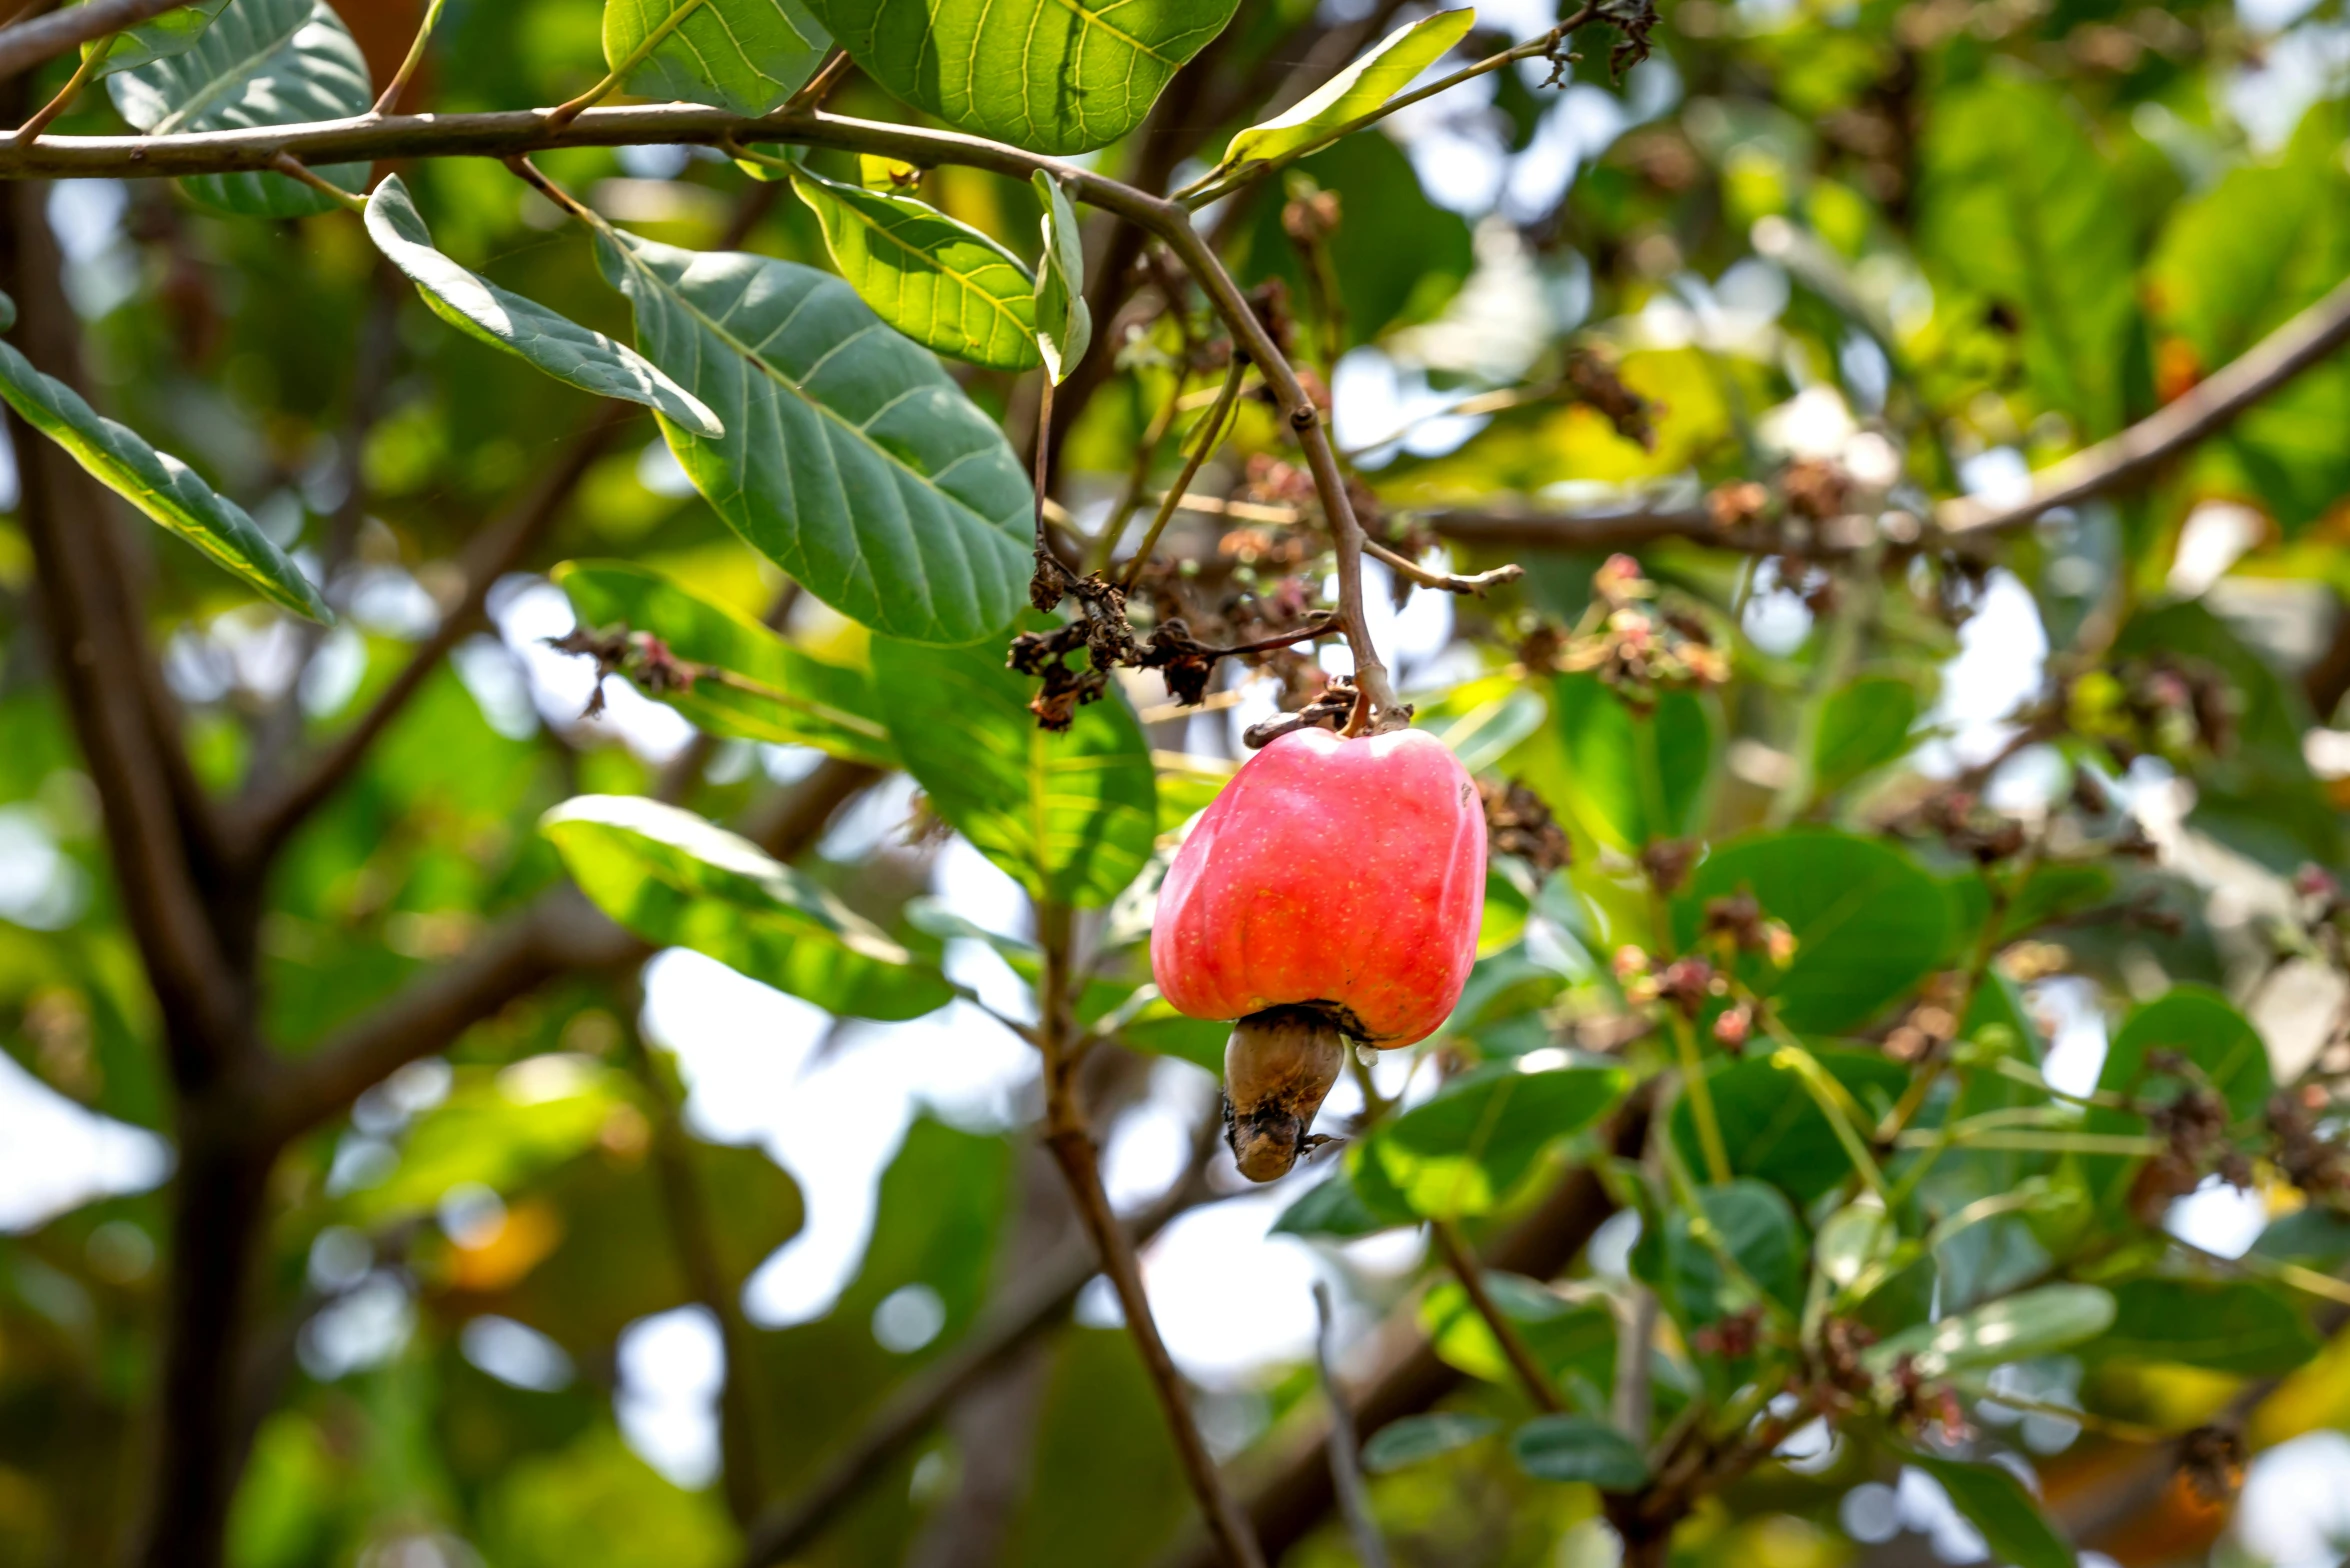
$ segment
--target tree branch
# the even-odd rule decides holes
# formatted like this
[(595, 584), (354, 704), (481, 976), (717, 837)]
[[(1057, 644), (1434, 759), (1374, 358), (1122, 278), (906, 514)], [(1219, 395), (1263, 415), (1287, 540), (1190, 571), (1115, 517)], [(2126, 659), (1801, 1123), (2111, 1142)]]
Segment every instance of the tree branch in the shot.
[(13, 77), (83, 44), (139, 24), (187, 2), (183, 0), (87, 0), (83, 4), (0, 28), (0, 81)]
[[(1246, 1506), (1258, 1539), (1276, 1560), (1310, 1532), (1336, 1501), (1327, 1452), (1329, 1421), (1318, 1414), (1298, 1421), (1275, 1437)], [(1415, 1307), (1407, 1306), (1391, 1316), (1375, 1337), (1372, 1369), (1348, 1394), (1361, 1438), (1366, 1439), (1395, 1420), (1427, 1410), (1464, 1381), (1466, 1376), (1440, 1359), (1418, 1330)], [(1616, 1208), (1601, 1182), (1586, 1167), (1569, 1174), (1532, 1214), (1495, 1244), (1484, 1260), (1488, 1267), (1548, 1280), (1565, 1268)], [(1648, 1099), (1637, 1091), (1600, 1136), (1617, 1158), (1637, 1158), (1645, 1138), (1649, 1117)], [(1213, 1568), (1217, 1559), (1206, 1541), (1196, 1540), (1164, 1558), (1160, 1568)]]
[(633, 405), (607, 401), (570, 441), (528, 495), (474, 539), (466, 554), (465, 591), (459, 605), (446, 614), (368, 710), (332, 740), (291, 779), (250, 796), (231, 824), (231, 843), (238, 861), (248, 865), (265, 864), (301, 824), (356, 772), (376, 742), (418, 694), (451, 650), (480, 624), (488, 594), (500, 577), (517, 568), (556, 522), (589, 469), (637, 412)]
[[(865, 1423), (792, 1497), (770, 1509), (750, 1534), (742, 1568), (766, 1568), (800, 1554), (867, 1485), (929, 1430), (945, 1410), (980, 1380), (1069, 1316), (1081, 1291), (1104, 1267), (1089, 1239), (1066, 1250), (1062, 1256), (1027, 1273), (1021, 1285), (943, 1357), (897, 1387)], [(1203, 1180), (1204, 1156), (1217, 1146), (1215, 1126), (1199, 1141), (1187, 1174), (1124, 1228), (1132, 1248), (1144, 1247), (1175, 1218), (1213, 1196)]]
[(1966, 497), (1946, 502), (1937, 510), (1936, 524), (1947, 534), (2004, 530), (2030, 523), (2054, 508), (2071, 505), (2125, 486), (2218, 431), (2350, 342), (2350, 280), (2345, 281), (2198, 385), (2147, 418), (2035, 475), (2031, 494), (2020, 503), (1996, 508)]
[(1326, 1281), (1316, 1280), (1312, 1289), (1317, 1312), (1315, 1355), (1317, 1371), (1329, 1409), (1329, 1432), (1326, 1444), (1338, 1506), (1362, 1568), (1388, 1568), (1389, 1558), (1370, 1505), (1358, 1458), (1359, 1440), (1346, 1396), (1335, 1372), (1332, 1353), (1333, 1319), (1330, 1290)]

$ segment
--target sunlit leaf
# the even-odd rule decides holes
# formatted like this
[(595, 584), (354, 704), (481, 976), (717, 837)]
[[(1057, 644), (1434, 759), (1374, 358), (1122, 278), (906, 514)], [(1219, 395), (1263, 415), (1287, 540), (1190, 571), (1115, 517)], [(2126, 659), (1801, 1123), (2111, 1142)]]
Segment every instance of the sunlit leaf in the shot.
[(1077, 153), (1108, 145), (1139, 126), (1175, 72), (1224, 28), (1239, 0), (888, 0), (809, 0), (811, 7), (862, 68), (891, 93), (965, 131), (1048, 154)]
[(1880, 1377), (1889, 1373), (1904, 1355), (1913, 1357), (1916, 1373), (1931, 1380), (1962, 1369), (1994, 1366), (2059, 1352), (2101, 1335), (2116, 1318), (2115, 1296), (2100, 1287), (2075, 1284), (2055, 1284), (2024, 1291), (1927, 1324), (1920, 1324), (1886, 1339), (1863, 1353), (1863, 1364)]
[(944, 1005), (955, 994), (947, 981), (803, 874), (690, 812), (642, 797), (581, 795), (546, 813), (540, 830), (554, 844), (581, 890), (613, 919), (654, 944), (691, 948), (751, 977), (838, 1013), (888, 1020), (917, 1017)]
[(1371, 50), (1279, 116), (1237, 133), (1222, 160), (1229, 167), (1267, 161), (1313, 146), (1378, 108), (1462, 40), (1476, 19), (1473, 8), (1439, 12), (1397, 29)]
[(712, 440), (665, 421), (663, 430), (684, 470), (727, 522), (809, 591), (850, 617), (896, 637), (923, 642), (963, 642), (1004, 629), (1022, 601), (1035, 498), (1003, 434), (963, 394), (927, 352), (891, 330), (839, 279), (796, 264), (740, 253), (697, 254), (607, 230), (599, 232), (599, 257), (635, 305), (640, 349), (716, 411), (728, 434)]
[(621, 625), (658, 636), (677, 658), (740, 675), (764, 690), (747, 690), (708, 678), (659, 694), (661, 700), (709, 733), (760, 742), (813, 746), (835, 756), (880, 767), (896, 766), (896, 754), (867, 673), (816, 658), (769, 628), (698, 595), (667, 576), (626, 561), (589, 561), (560, 564), (551, 574), (570, 599), (582, 625), (599, 631)]
[(598, 395), (643, 404), (703, 436), (717, 438), (726, 432), (715, 414), (636, 351), (472, 273), (438, 251), (400, 175), (388, 175), (369, 196), (364, 225), (380, 252), (413, 281), (432, 312), (474, 339), (517, 356), (560, 381)]
[(1349, 1148), (1349, 1169), (1359, 1193), (1374, 1211), (1404, 1218), (1478, 1215), (1498, 1208), (1552, 1143), (1591, 1124), (1613, 1104), (1623, 1089), (1623, 1076), (1614, 1069), (1574, 1067), (1522, 1072), (1514, 1062), (1479, 1067), (1450, 1081), (1435, 1095)]
[(195, 0), (124, 31), (83, 45), (82, 53), (85, 60), (100, 48), (107, 50), (95, 73), (103, 75), (131, 69), (184, 52), (194, 46), (230, 0)]
[(1043, 208), (1041, 221), (1042, 251), (1034, 284), (1033, 315), (1037, 347), (1053, 380), (1057, 383), (1071, 375), (1091, 343), (1092, 321), (1086, 298), (1082, 236), (1072, 207), (1058, 180), (1040, 169), (1031, 178)]
[(780, 107), (811, 76), (832, 42), (829, 35), (797, 0), (605, 0), (603, 40), (606, 63), (616, 70), (635, 60), (627, 79), (630, 90), (643, 95), (707, 103), (747, 116), (760, 116)]
[[(27, 423), (66, 450), (87, 472), (267, 599), (295, 613), (316, 620), (332, 619), (316, 588), (243, 509), (217, 493), (180, 459), (156, 449), (131, 429), (98, 414), (69, 386), (36, 370), (13, 346), (0, 342), (0, 395)], [(0, 313), (12, 318), (15, 308), (0, 295)]]
[[(187, 49), (109, 77), (109, 92), (126, 121), (148, 135), (190, 134), (352, 118), (372, 108), (373, 90), (366, 62), (347, 28), (325, 0), (233, 0)], [(288, 176), (272, 172), (192, 176), (182, 182), (193, 198), (236, 214), (285, 218), (335, 210), (334, 198)], [(363, 187), (370, 166), (362, 162), (318, 167), (313, 171), (330, 183), (355, 193)]]
[(1036, 334), (1038, 288), (1018, 259), (993, 239), (910, 195), (846, 185), (795, 167), (789, 176), (794, 190), (819, 219), (833, 263), (872, 309), (899, 331), (936, 352), (995, 369), (1017, 371), (1039, 364)]
[(1028, 708), (1032, 683), (1005, 667), (1000, 645), (935, 651), (877, 638), (873, 646), (875, 679), (900, 755), (938, 814), (1036, 898), (1084, 908), (1106, 906), (1143, 869), (1155, 839), (1155, 776), (1141, 727), (1115, 687), (1102, 700), (1080, 707), (1066, 733), (1043, 731)]
[[(1701, 1189), (1697, 1195), (1702, 1218), (1676, 1208), (1668, 1214), (1661, 1234), (1644, 1234), (1632, 1257), (1636, 1273), (1657, 1289), (1678, 1322), (1691, 1327), (1707, 1325), (1744, 1308), (1761, 1305), (1752, 1293), (1757, 1288), (1792, 1311), (1800, 1304), (1805, 1246), (1803, 1231), (1789, 1202), (1777, 1189), (1751, 1178)], [(1716, 1249), (1732, 1258), (1747, 1278), (1741, 1282), (1722, 1263)], [(1711, 1230), (1711, 1242), (1697, 1234), (1701, 1223)]]

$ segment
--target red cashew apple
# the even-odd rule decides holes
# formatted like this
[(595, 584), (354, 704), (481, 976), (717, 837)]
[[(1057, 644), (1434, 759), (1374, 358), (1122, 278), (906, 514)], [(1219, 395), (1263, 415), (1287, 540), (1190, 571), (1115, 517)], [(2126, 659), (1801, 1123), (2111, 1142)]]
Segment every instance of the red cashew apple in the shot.
[(1434, 735), (1408, 730), (1350, 739), (1308, 727), (1278, 737), (1245, 764), (1200, 819), (1174, 860), (1161, 891), (1150, 945), (1155, 981), (1168, 1003), (1190, 1017), (1237, 1020), (1226, 1050), (1227, 1133), (1241, 1171), (1255, 1181), (1272, 1181), (1294, 1165), (1351, 1040), (1386, 1048), (1411, 1044), (1432, 1034), (1453, 1010), (1474, 962), (1484, 891), (1488, 833), (1478, 792), (1459, 759)]

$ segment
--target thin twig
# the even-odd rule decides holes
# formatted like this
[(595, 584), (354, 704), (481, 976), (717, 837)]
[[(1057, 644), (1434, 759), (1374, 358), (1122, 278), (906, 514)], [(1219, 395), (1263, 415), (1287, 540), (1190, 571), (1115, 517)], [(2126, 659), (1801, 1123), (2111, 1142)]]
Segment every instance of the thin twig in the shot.
[(628, 56), (613, 65), (608, 74), (578, 96), (547, 112), (543, 120), (550, 129), (560, 130), (613, 92), (681, 26), (683, 22), (703, 5), (704, 0), (679, 0), (674, 9), (649, 31)]
[(418, 72), (446, 0), (430, 0), (407, 55), (370, 110), (371, 117), (383, 117), (393, 112), (405, 90)]
[(790, 96), (784, 107), (786, 112), (818, 109), (837, 86), (854, 68), (854, 62), (844, 49), (835, 45), (808, 81)]
[(1430, 1226), (1449, 1267), (1462, 1284), (1471, 1304), (1493, 1335), (1532, 1402), (1545, 1413), (1562, 1413), (1566, 1407), (1552, 1379), (1525, 1341), (1516, 1324), (1502, 1312), (1487, 1288), (1481, 1266), (1452, 1220), (1437, 1219)]
[(1346, 1395), (1335, 1373), (1333, 1354), (1334, 1322), (1328, 1282), (1317, 1280), (1313, 1287), (1318, 1324), (1315, 1347), (1318, 1372), (1330, 1412), (1330, 1426), (1327, 1447), (1337, 1501), (1361, 1568), (1388, 1568), (1388, 1553), (1369, 1505), (1368, 1491), (1358, 1458), (1359, 1445)]
[(1366, 552), (1387, 565), (1400, 576), (1419, 587), (1468, 596), (1483, 597), (1488, 588), (1516, 581), (1525, 574), (1522, 566), (1510, 564), (1473, 575), (1454, 575), (1430, 570), (1378, 541), (1366, 538), (1363, 545)]
[(110, 36), (85, 55), (68, 81), (56, 95), (31, 116), (13, 133), (12, 140), (20, 145), (32, 142), (52, 123), (66, 111), (101, 67), (116, 39)]
[(1207, 459), (1220, 444), (1246, 375), (1247, 363), (1237, 352), (1233, 357), (1216, 400), (1198, 428), (1198, 439), (1122, 575), (1121, 588), (1131, 593), (1180, 502)]
[(1101, 1181), (1096, 1145), (1079, 1103), (1075, 1069), (1080, 1059), (1070, 997), (1076, 978), (1072, 947), (1071, 912), (1066, 906), (1044, 902), (1035, 912), (1045, 966), (1037, 1000), (1047, 1102), (1045, 1141), (1061, 1167), (1077, 1209), (1119, 1299), (1128, 1329), (1150, 1379), (1196, 1502), (1228, 1568), (1264, 1568), (1264, 1558), (1202, 1437), (1184, 1385), (1155, 1323), (1132, 1244), (1116, 1216)]
[(335, 185), (289, 154), (280, 154), (274, 163), (279, 172), (328, 196), (341, 206), (353, 212), (364, 211), (367, 205), (366, 198)]

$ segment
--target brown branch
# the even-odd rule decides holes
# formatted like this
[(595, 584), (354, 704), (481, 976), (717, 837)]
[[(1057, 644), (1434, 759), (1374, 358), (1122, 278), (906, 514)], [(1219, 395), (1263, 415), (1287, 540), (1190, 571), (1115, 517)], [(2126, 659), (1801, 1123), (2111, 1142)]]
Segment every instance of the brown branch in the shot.
[(8, 79), (83, 44), (139, 24), (187, 2), (183, 0), (88, 0), (83, 4), (0, 29), (0, 80)]
[(1474, 1309), (1491, 1332), (1531, 1401), (1546, 1414), (1561, 1414), (1566, 1407), (1550, 1377), (1514, 1323), (1500, 1309), (1486, 1285), (1482, 1266), (1451, 1220), (1435, 1220), (1430, 1227), (1449, 1268), (1462, 1285)]
[[(1104, 1269), (1092, 1240), (1083, 1240), (1032, 1271), (949, 1352), (893, 1390), (865, 1423), (792, 1497), (771, 1508), (750, 1533), (742, 1568), (766, 1568), (804, 1552), (827, 1525), (897, 1458), (922, 1438), (945, 1411), (975, 1385), (1067, 1319), (1084, 1287)], [(1195, 1141), (1195, 1154), (1185, 1175), (1123, 1228), (1130, 1247), (1143, 1247), (1178, 1216), (1214, 1196), (1204, 1181), (1206, 1158), (1219, 1144), (1216, 1125)]]
[(359, 768), (375, 743), (422, 690), (448, 653), (481, 623), (488, 593), (500, 577), (517, 568), (557, 521), (590, 468), (637, 412), (633, 404), (603, 403), (523, 499), (475, 537), (465, 556), (464, 596), (417, 649), (368, 710), (331, 741), (291, 779), (250, 793), (231, 825), (231, 843), (238, 859), (249, 866), (266, 863), (287, 838)]
[[(246, 1038), (244, 1011), (192, 867), (191, 843), (171, 783), (175, 772), (150, 699), (145, 641), (107, 537), (114, 524), (113, 498), (43, 435), (10, 411), (6, 424), (20, 474), (19, 523), (30, 547), (50, 663), (101, 805), (112, 869), (122, 888), (122, 904), (158, 1000), (174, 1081), (185, 1090), (202, 1090), (231, 1070), (231, 1055)], [(69, 383), (79, 382), (76, 318), (59, 287), (60, 263), (43, 215), (44, 187), (25, 183), (0, 194), (0, 284), (24, 309), (14, 339), (35, 368)]]
[(2198, 385), (2148, 418), (2036, 474), (2030, 495), (2019, 503), (1996, 508), (1968, 498), (1946, 502), (1936, 511), (1939, 528), (1949, 534), (2010, 529), (2029, 523), (2053, 509), (2078, 503), (2128, 485), (2217, 432), (2300, 375), (2350, 343), (2350, 280), (2345, 281)]
[[(1130, 595), (1173, 515), (1179, 510), (1193, 479), (1221, 442), (1232, 409), (1239, 396), (1247, 369), (1247, 359), (1235, 352), (1215, 401), (1199, 426), (1196, 441), (1127, 566), (1120, 587)], [(1105, 528), (1123, 530), (1124, 507)], [(1115, 536), (1105, 532), (1104, 549), (1115, 547)], [(1155, 442), (1148, 443), (1138, 463), (1147, 462), (1149, 449)], [(1171, 395), (1168, 407), (1172, 410), (1177, 399)], [(1175, 390), (1180, 393), (1181, 377)]]
[[(1326, 1455), (1328, 1420), (1310, 1416), (1275, 1434), (1246, 1504), (1257, 1538), (1276, 1560), (1312, 1530), (1333, 1505), (1336, 1497)], [(1465, 1375), (1440, 1359), (1418, 1330), (1415, 1307), (1405, 1307), (1389, 1319), (1375, 1339), (1375, 1367), (1348, 1394), (1362, 1438), (1367, 1439), (1393, 1421), (1427, 1410), (1465, 1381)], [(1568, 1174), (1535, 1211), (1496, 1243), (1483, 1261), (1490, 1267), (1545, 1280), (1555, 1276), (1571, 1262), (1616, 1207), (1602, 1183), (1586, 1168)], [(1602, 1142), (1617, 1158), (1637, 1158), (1645, 1138), (1649, 1116), (1646, 1098), (1636, 1093), (1601, 1133)], [(1160, 1568), (1213, 1568), (1216, 1558), (1206, 1542), (1196, 1540), (1166, 1557)]]
[(1045, 966), (1038, 992), (1046, 1100), (1045, 1142), (1062, 1169), (1080, 1217), (1118, 1297), (1128, 1329), (1150, 1380), (1185, 1474), (1220, 1560), (1231, 1568), (1264, 1568), (1265, 1558), (1233, 1500), (1199, 1430), (1186, 1387), (1157, 1329), (1132, 1243), (1115, 1214), (1101, 1181), (1097, 1148), (1080, 1102), (1076, 1080), (1082, 1047), (1072, 1014), (1074, 982), (1071, 910), (1046, 901), (1035, 910)]

